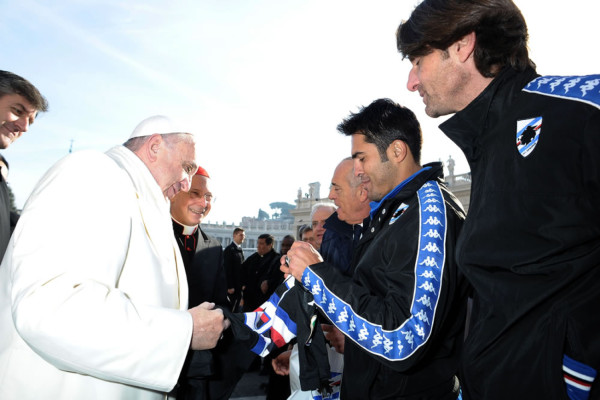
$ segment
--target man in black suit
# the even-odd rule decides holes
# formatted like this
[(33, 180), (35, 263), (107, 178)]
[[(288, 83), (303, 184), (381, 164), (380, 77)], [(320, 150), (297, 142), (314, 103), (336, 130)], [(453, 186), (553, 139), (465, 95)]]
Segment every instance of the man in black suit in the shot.
[[(193, 176), (189, 192), (180, 192), (171, 201), (171, 212), (175, 237), (183, 258), (189, 289), (189, 308), (193, 307), (205, 301), (212, 302), (220, 306), (229, 307), (227, 300), (227, 284), (223, 262), (223, 249), (219, 241), (202, 231), (200, 224), (211, 210), (213, 195), (210, 189), (210, 178), (205, 169), (199, 167), (197, 173)], [(249, 363), (255, 357), (232, 341), (231, 331), (225, 331), (224, 336), (215, 349), (190, 352), (184, 365), (177, 389), (177, 400), (228, 399)]]
[(189, 308), (193, 307), (204, 301), (208, 301), (223, 306), (227, 306), (227, 291), (225, 273), (223, 266), (223, 250), (219, 241), (202, 231), (200, 224), (211, 210), (213, 195), (209, 189), (210, 183), (210, 178), (207, 172), (201, 166), (193, 178), (189, 192), (183, 192), (175, 196), (171, 201), (171, 215), (176, 239), (183, 258), (189, 287)]
[(236, 312), (240, 310), (241, 290), (241, 276), (242, 272), (241, 268), (245, 258), (243, 253), (242, 244), (245, 239), (245, 233), (244, 229), (240, 227), (236, 227), (233, 232), (233, 241), (224, 249), (224, 264), (227, 281), (227, 291), (232, 311)]
[(279, 270), (280, 260), (280, 254), (274, 250), (274, 246), (275, 238), (271, 235), (266, 233), (259, 235), (257, 243), (257, 251), (245, 260), (242, 268), (243, 272), (242, 283), (244, 288), (243, 299), (244, 302), (243, 307), (244, 312), (249, 312), (253, 311), (265, 302), (275, 290), (278, 285), (283, 282), (283, 273)]

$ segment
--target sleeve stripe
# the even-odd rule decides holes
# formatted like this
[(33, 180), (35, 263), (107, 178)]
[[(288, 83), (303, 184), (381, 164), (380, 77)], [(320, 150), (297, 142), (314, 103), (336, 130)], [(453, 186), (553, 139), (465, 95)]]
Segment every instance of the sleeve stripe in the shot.
[(590, 75), (586, 76), (545, 76), (539, 77), (528, 83), (522, 91), (533, 93), (569, 100), (573, 100), (585, 103), (600, 109), (600, 75)]
[(343, 333), (365, 350), (391, 361), (405, 360), (413, 355), (415, 351), (427, 342), (431, 334), (440, 292), (442, 288), (442, 278), (445, 266), (446, 214), (445, 203), (438, 182), (430, 181), (421, 187), (418, 192), (420, 215), (419, 247), (415, 265), (415, 283), (411, 308), (411, 316), (398, 327), (393, 330), (384, 330), (380, 324), (374, 324), (357, 314), (351, 306), (333, 293), (324, 283), (322, 279), (309, 267), (305, 269), (302, 283), (313, 294), (315, 302)]

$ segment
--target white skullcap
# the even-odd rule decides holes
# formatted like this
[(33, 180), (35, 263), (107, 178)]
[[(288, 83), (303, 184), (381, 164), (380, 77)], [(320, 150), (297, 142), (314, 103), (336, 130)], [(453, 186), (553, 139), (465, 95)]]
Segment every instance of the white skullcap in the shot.
[(130, 139), (138, 137), (149, 136), (155, 134), (186, 133), (190, 133), (190, 132), (177, 125), (173, 120), (165, 116), (157, 115), (148, 118), (139, 123), (132, 133)]

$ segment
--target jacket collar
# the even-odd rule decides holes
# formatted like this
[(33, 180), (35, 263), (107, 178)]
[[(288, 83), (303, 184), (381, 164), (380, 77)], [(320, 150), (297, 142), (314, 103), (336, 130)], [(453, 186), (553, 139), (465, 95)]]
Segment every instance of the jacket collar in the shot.
[(181, 235), (190, 235), (195, 234), (198, 229), (198, 225), (193, 226), (189, 226), (181, 223), (174, 218), (172, 216), (174, 231), (177, 233)]
[(481, 135), (496, 122), (489, 118), (503, 118), (494, 114), (500, 111), (504, 111), (507, 105), (511, 104), (516, 95), (520, 93), (523, 87), (538, 75), (534, 69), (529, 67), (521, 72), (505, 67), (498, 75), (471, 103), (443, 123), (438, 126), (464, 153), (468, 161), (474, 159)]
[[(412, 187), (411, 182), (416, 181), (421, 182), (421, 179), (414, 179), (423, 174), (429, 176), (431, 174), (424, 174), (426, 171), (430, 171), (432, 168), (437, 167), (441, 169), (441, 163), (437, 162), (438, 163), (431, 163), (424, 166), (418, 171), (402, 182), (393, 189), (387, 194), (379, 201), (374, 201), (370, 203), (371, 210), (370, 215), (371, 220), (376, 213), (377, 213), (381, 206), (383, 204), (389, 199), (394, 198), (407, 187)], [(413, 190), (410, 191), (412, 194)]]
[(332, 230), (341, 234), (346, 233), (352, 236), (353, 230), (353, 225), (339, 219), (337, 211), (335, 211), (331, 216), (326, 219), (324, 226), (325, 230)]

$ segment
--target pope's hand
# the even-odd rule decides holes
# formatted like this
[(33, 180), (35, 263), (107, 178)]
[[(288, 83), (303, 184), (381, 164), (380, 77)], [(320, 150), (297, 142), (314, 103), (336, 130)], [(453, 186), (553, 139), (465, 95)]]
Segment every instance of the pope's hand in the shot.
[(230, 323), (224, 316), (221, 309), (214, 309), (214, 303), (205, 302), (187, 311), (192, 315), (193, 323), (193, 330), (191, 344), (191, 349), (196, 350), (202, 350), (214, 348), (222, 334), (223, 330), (228, 328)]

